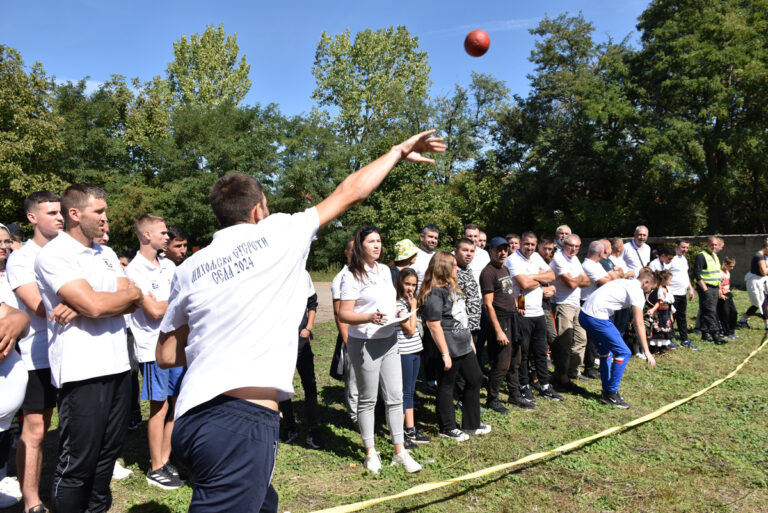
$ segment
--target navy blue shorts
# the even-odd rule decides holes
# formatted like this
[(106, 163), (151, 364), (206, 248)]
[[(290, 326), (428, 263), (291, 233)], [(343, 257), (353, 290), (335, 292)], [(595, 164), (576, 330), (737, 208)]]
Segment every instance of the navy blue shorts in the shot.
[(175, 367), (167, 369), (162, 369), (154, 362), (145, 362), (139, 364), (143, 382), (140, 400), (164, 401), (169, 397), (173, 397), (178, 396), (183, 378), (187, 367)]
[(176, 420), (172, 437), (172, 452), (196, 476), (189, 513), (219, 513), (225, 511), (252, 512), (277, 512), (278, 496), (271, 484), (278, 448), (279, 412), (239, 399), (221, 395), (192, 409)]

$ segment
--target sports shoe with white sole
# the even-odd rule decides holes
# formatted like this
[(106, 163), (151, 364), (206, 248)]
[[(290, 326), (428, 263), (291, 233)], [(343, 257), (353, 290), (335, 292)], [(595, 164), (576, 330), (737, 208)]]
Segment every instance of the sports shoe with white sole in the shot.
[(457, 442), (461, 442), (465, 441), (469, 439), (469, 435), (463, 431), (455, 427), (454, 429), (440, 433), (441, 437), (446, 438), (453, 440)]
[(364, 467), (369, 471), (375, 474), (379, 474), (382, 467), (382, 465), (379, 453), (377, 451), (373, 450), (370, 454), (366, 455), (364, 462)]
[(150, 470), (147, 474), (146, 479), (148, 484), (166, 490), (172, 490), (180, 488), (185, 484), (179, 477), (175, 476), (164, 466), (154, 471)]
[(113, 470), (112, 479), (121, 480), (127, 478), (133, 474), (133, 471), (122, 466), (122, 464), (118, 461), (116, 461)]
[(397, 465), (402, 466), (405, 471), (409, 473), (413, 473), (418, 472), (422, 470), (422, 466), (412, 458), (407, 450), (402, 450), (399, 454), (395, 454), (392, 461), (391, 466)]
[(481, 423), (479, 427), (475, 429), (464, 429), (464, 432), (469, 435), (482, 435), (490, 433), (492, 429), (490, 425)]

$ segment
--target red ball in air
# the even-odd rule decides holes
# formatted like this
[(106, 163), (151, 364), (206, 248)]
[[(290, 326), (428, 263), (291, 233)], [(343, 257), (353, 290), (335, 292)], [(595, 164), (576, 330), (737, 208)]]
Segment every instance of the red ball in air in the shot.
[(475, 57), (479, 57), (483, 55), (488, 51), (490, 43), (490, 38), (486, 31), (477, 29), (471, 32), (466, 36), (464, 43), (464, 48), (469, 55)]

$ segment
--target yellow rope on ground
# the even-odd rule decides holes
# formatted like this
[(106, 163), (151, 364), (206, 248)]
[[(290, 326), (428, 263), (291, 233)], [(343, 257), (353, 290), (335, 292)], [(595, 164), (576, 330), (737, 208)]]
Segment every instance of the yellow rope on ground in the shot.
[(315, 511), (312, 513), (347, 513), (361, 510), (378, 504), (424, 493), (463, 481), (475, 479), (518, 466), (540, 460), (553, 455), (565, 453), (576, 449), (588, 443), (608, 436), (631, 427), (646, 423), (702, 395), (736, 375), (750, 359), (763, 349), (768, 343), (768, 334), (766, 334), (761, 344), (753, 351), (729, 374), (687, 397), (666, 405), (648, 414), (621, 425), (614, 426), (594, 435), (565, 444), (548, 451), (535, 453), (524, 457), (513, 462), (504, 463), (451, 479), (421, 484), (397, 494), (367, 500), (355, 503)]

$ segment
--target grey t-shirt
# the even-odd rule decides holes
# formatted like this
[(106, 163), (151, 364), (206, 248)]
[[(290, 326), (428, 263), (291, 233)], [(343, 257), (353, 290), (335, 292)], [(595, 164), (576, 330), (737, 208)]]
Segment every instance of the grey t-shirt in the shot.
[(422, 316), (427, 321), (440, 321), (451, 358), (462, 356), (472, 352), (471, 338), (463, 295), (453, 293), (446, 287), (439, 287), (431, 290), (422, 307)]

